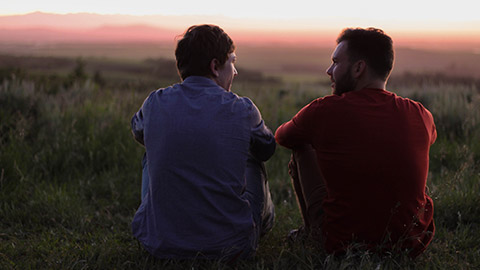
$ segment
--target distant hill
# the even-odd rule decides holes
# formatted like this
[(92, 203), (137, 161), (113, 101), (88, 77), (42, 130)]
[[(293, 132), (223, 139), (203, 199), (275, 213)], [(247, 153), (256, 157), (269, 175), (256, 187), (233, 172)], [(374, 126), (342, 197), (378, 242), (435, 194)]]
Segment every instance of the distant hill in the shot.
[(236, 18), (229, 18), (222, 16), (183, 16), (147, 15), (143, 16), (123, 15), (103, 15), (87, 13), (61, 14), (54, 14), (37, 12), (27, 14), (6, 16), (0, 16), (0, 43), (34, 42), (39, 43), (82, 42), (137, 41), (141, 42), (148, 41), (154, 42), (163, 41), (171, 41), (177, 36), (181, 34), (191, 25), (208, 23), (220, 25), (237, 43), (260, 44), (284, 44), (301, 46), (314, 44), (318, 46), (333, 46), (337, 31), (317, 30), (317, 31), (297, 29), (286, 31), (272, 22), (266, 21), (244, 20)]
[(179, 22), (184, 21), (188, 24), (188, 17), (174, 16), (151, 15), (147, 16), (119, 15), (104, 15), (89, 13), (56, 14), (40, 12), (31, 13), (18, 15), (0, 16), (0, 28), (16, 29), (33, 28), (31, 27), (44, 28), (69, 29), (84, 29), (95, 28), (107, 25), (116, 25), (120, 26), (131, 25), (149, 25), (158, 27), (162, 26), (165, 28), (181, 28), (182, 26)]
[[(120, 15), (102, 15), (85, 13), (67, 14), (62, 15), (37, 12), (28, 14), (11, 16), (0, 16), (0, 54), (24, 56), (87, 57), (100, 57), (135, 60), (149, 58), (174, 58), (173, 50), (175, 38), (191, 25), (202, 23), (215, 23), (224, 28), (235, 41), (239, 58), (239, 65), (252, 70), (259, 70), (269, 75), (284, 74), (306, 74), (313, 77), (324, 76), (325, 69), (330, 65), (330, 58), (339, 29), (334, 31), (281, 30), (272, 28), (268, 31), (264, 28), (272, 25), (270, 21), (252, 28), (252, 22), (218, 16), (168, 16), (156, 15), (142, 16)], [(392, 35), (396, 51), (396, 56), (394, 74), (411, 73), (442, 73), (454, 76), (465, 76), (480, 77), (480, 44), (477, 37), (472, 36), (467, 44), (454, 39), (437, 41), (432, 35), (412, 37), (404, 35)]]
[(96, 28), (86, 29), (60, 29), (43, 27), (16, 29), (4, 29), (0, 28), (0, 42), (9, 44), (18, 43), (51, 43), (74, 42), (88, 43), (91, 42), (172, 42), (179, 33), (174, 31), (145, 25), (139, 25), (117, 26), (112, 25), (110, 26), (101, 26)]
[(174, 28), (160, 27), (151, 23), (156, 18), (160, 21), (166, 21), (163, 16), (147, 17), (123, 15), (102, 15), (85, 13), (69, 14), (64, 15), (36, 12), (30, 14), (11, 16), (0, 16), (0, 42), (5, 43), (19, 43), (17, 42), (40, 43), (77, 42), (119, 42), (123, 41), (127, 42), (131, 41), (144, 42), (163, 42), (167, 41), (172, 42), (175, 36), (183, 33), (179, 30)]
[[(334, 47), (336, 38), (341, 29), (327, 21), (314, 25), (306, 25), (304, 29), (297, 29), (286, 21), (279, 21), (263, 19), (245, 19), (220, 16), (202, 16), (146, 15), (142, 16), (126, 15), (104, 15), (88, 13), (56, 14), (35, 12), (27, 14), (4, 16), (0, 16), (0, 43), (4, 44), (27, 43), (96, 42), (172, 42), (175, 37), (181, 34), (191, 25), (209, 23), (220, 25), (238, 44), (267, 45), (283, 45), (299, 47)], [(397, 47), (404, 47), (439, 50), (459, 50), (480, 53), (480, 37), (473, 32), (469, 34), (460, 31), (456, 32), (421, 33), (400, 31), (390, 33)]]

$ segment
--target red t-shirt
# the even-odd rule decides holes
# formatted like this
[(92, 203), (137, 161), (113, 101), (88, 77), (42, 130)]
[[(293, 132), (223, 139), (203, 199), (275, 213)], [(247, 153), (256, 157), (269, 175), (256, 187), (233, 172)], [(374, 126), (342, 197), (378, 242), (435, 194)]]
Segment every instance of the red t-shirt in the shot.
[(432, 114), (419, 103), (381, 89), (363, 89), (346, 93), (340, 96), (332, 95), (316, 99), (297, 113), (292, 120), (284, 124), (277, 129), (275, 137), (279, 144), (291, 149), (300, 144), (311, 144), (316, 150), (319, 165), (325, 180), (327, 194), (322, 206), (324, 211), (322, 230), (326, 252), (342, 252), (351, 242), (362, 242), (374, 249), (380, 245), (388, 249), (396, 245), (404, 249), (412, 249), (410, 255), (415, 256), (421, 253), (431, 241), (434, 233), (433, 210), (433, 202), (425, 192), (429, 161), (429, 149), (437, 136)]

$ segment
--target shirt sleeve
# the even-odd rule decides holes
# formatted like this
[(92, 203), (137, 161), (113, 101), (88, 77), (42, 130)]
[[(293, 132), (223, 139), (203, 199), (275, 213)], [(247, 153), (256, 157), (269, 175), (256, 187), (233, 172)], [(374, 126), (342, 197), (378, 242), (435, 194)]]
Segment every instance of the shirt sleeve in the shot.
[(151, 93), (145, 100), (138, 112), (136, 112), (133, 116), (131, 120), (131, 125), (132, 133), (134, 137), (135, 140), (141, 144), (144, 145), (144, 115), (145, 107), (153, 93)]
[(250, 99), (246, 98), (247, 102), (250, 103), (250, 122), (251, 130), (250, 149), (250, 153), (257, 159), (261, 161), (266, 161), (274, 154), (276, 146), (275, 140), (274, 136), (272, 132), (265, 124), (260, 112), (253, 102)]
[(420, 113), (423, 119), (428, 135), (430, 138), (430, 145), (431, 145), (436, 141), (437, 135), (436, 127), (435, 125), (433, 116), (431, 112), (420, 103), (416, 102), (418, 103), (420, 109)]
[(437, 135), (436, 127), (434, 122), (433, 115), (427, 110), (426, 110), (429, 116), (430, 122), (430, 136), (431, 140), (430, 141), (430, 145), (431, 145), (436, 141)]
[(314, 123), (315, 116), (315, 112), (318, 106), (322, 99), (317, 99), (309, 104), (303, 108), (289, 121), (283, 124), (276, 130), (275, 137), (277, 143), (287, 148), (292, 149), (298, 145), (307, 144), (312, 144), (311, 127), (312, 123)]

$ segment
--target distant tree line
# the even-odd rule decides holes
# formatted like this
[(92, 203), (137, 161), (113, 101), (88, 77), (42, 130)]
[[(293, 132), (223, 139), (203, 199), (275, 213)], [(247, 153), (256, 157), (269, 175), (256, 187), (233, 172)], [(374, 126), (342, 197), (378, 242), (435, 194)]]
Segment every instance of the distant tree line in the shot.
[(425, 85), (432, 86), (438, 86), (447, 84), (454, 85), (460, 85), (473, 86), (480, 90), (480, 77), (477, 78), (469, 76), (451, 76), (447, 74), (441, 72), (419, 73), (406, 72), (399, 75), (393, 76), (388, 81), (389, 85), (394, 86), (408, 86), (412, 85), (419, 86)]
[[(27, 79), (36, 83), (47, 92), (56, 93), (62, 89), (66, 89), (75, 84), (80, 84), (84, 83), (88, 80), (101, 88), (122, 89), (136, 89), (141, 90), (158, 88), (170, 83), (179, 82), (179, 78), (174, 60), (161, 58), (149, 58), (139, 62), (129, 61), (123, 61), (114, 59), (53, 57), (23, 56), (0, 55), (0, 83), (6, 80), (23, 80)], [(239, 68), (239, 72), (241, 75), (237, 77), (236, 81), (243, 82), (271, 82), (278, 81), (278, 79), (267, 77), (257, 71)]]

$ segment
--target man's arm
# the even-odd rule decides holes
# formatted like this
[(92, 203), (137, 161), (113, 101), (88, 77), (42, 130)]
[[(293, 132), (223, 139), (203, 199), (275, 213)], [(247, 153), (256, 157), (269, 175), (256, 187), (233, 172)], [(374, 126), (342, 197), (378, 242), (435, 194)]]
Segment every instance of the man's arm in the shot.
[(425, 124), (426, 129), (428, 134), (430, 138), (430, 145), (431, 145), (436, 141), (437, 135), (436, 127), (435, 125), (433, 116), (431, 112), (427, 109), (420, 103), (418, 102), (414, 102), (419, 105), (421, 115)]
[(277, 143), (287, 148), (292, 149), (299, 147), (303, 145), (311, 145), (312, 143), (311, 139), (312, 135), (308, 128), (310, 126), (314, 124), (314, 116), (312, 113), (314, 110), (315, 105), (315, 101), (300, 110), (291, 120), (283, 124), (276, 130), (275, 134), (275, 138)]
[(251, 105), (250, 120), (251, 118), (251, 136), (250, 151), (253, 156), (257, 159), (261, 161), (266, 161), (274, 154), (276, 146), (275, 140), (274, 136), (272, 132), (265, 124), (257, 107), (248, 98), (248, 100)]
[(437, 134), (436, 127), (434, 122), (433, 115), (427, 109), (428, 115), (429, 113), (430, 123), (430, 130), (431, 139), (430, 143), (431, 145), (435, 142), (437, 138)]
[(143, 115), (142, 106), (138, 112), (134, 114), (131, 121), (131, 125), (132, 133), (134, 137), (135, 140), (141, 144), (144, 145), (144, 136)]
[(154, 91), (147, 97), (138, 112), (136, 112), (133, 116), (131, 120), (131, 125), (132, 133), (136, 141), (143, 145), (145, 145), (144, 140), (144, 112), (146, 104), (149, 102), (150, 98), (155, 91)]

